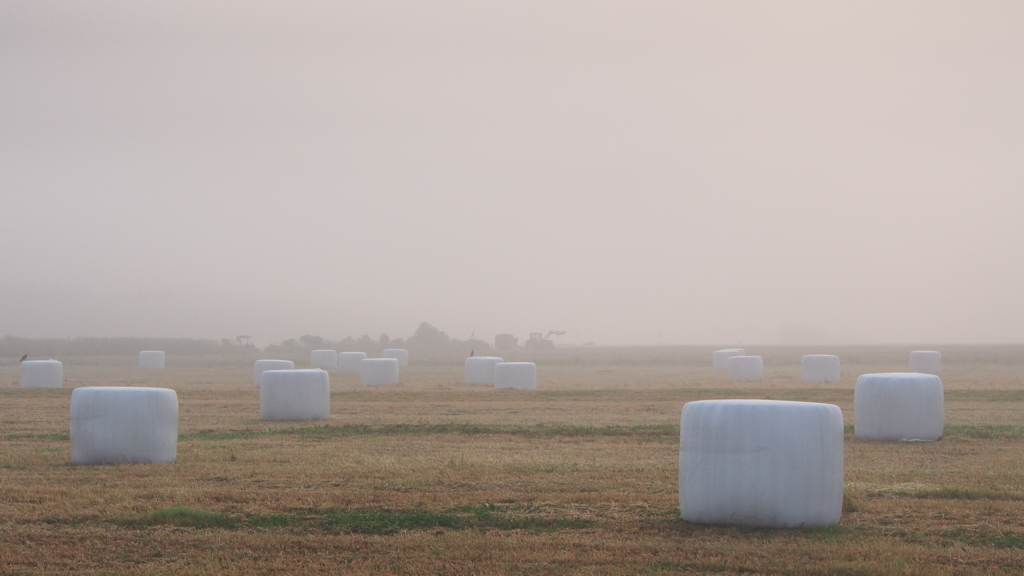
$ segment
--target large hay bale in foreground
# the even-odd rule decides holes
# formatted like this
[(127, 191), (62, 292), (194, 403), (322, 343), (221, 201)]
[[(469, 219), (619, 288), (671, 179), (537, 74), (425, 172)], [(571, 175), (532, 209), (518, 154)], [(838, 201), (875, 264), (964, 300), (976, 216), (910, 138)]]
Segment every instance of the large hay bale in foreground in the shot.
[(332, 370), (337, 368), (337, 352), (334, 350), (313, 350), (310, 354), (311, 367), (315, 369)]
[(399, 378), (399, 361), (394, 358), (374, 358), (372, 359), (365, 359), (360, 362), (360, 370), (361, 384), (364, 386), (377, 386), (398, 384)]
[(360, 373), (360, 364), (362, 360), (367, 358), (367, 354), (363, 352), (342, 352), (338, 354), (338, 368), (341, 373)]
[(61, 361), (51, 360), (46, 360), (30, 361), (26, 360), (21, 362), (20, 367), (20, 381), (21, 387), (30, 388), (61, 388), (63, 381), (63, 367)]
[(494, 385), (495, 389), (513, 389), (528, 390), (537, 388), (536, 371), (536, 367), (535, 363), (529, 362), (501, 362), (494, 365)]
[(318, 369), (302, 369), (300, 370), (269, 370), (262, 373), (260, 388), (260, 411), (262, 420), (279, 421), (298, 421), (330, 418), (330, 389), (328, 372)]
[(911, 351), (909, 358), (909, 372), (913, 372), (937, 375), (941, 373), (941, 353), (937, 351)]
[(778, 528), (789, 528), (838, 524), (841, 517), (844, 486), (843, 423), (842, 412), (838, 406), (814, 403), (764, 400), (706, 400), (686, 403), (682, 411), (680, 425), (679, 502), (682, 519), (688, 522)]
[(503, 358), (483, 356), (484, 357), (470, 357), (465, 360), (465, 383), (470, 384), (479, 384), (494, 385), (494, 367), (499, 363), (503, 362)]
[(763, 361), (761, 356), (732, 356), (727, 359), (726, 363), (727, 375), (730, 380), (761, 380), (763, 376)]
[(165, 369), (165, 353), (162, 351), (139, 351), (139, 368), (146, 369)]
[(409, 365), (409, 354), (407, 350), (403, 349), (385, 349), (382, 353), (382, 358), (393, 358), (398, 360), (400, 366), (404, 367)]
[(840, 381), (840, 361), (838, 356), (832, 355), (806, 355), (802, 357), (801, 366), (801, 380), (805, 382), (826, 383), (832, 383)]
[(944, 396), (942, 382), (938, 376), (920, 373), (883, 373), (861, 375), (856, 382), (854, 401), (855, 434), (858, 439), (870, 440), (909, 441), (917, 440), (928, 441), (938, 440), (942, 437), (944, 428)]
[(175, 461), (178, 432), (178, 406), (176, 393), (171, 389), (132, 387), (83, 387), (74, 389), (71, 396), (70, 423), (71, 457), (73, 464), (168, 463)]
[(727, 369), (726, 363), (729, 358), (735, 356), (741, 356), (745, 355), (745, 351), (742, 349), (724, 349), (713, 352), (713, 369), (723, 371)]
[(261, 383), (261, 377), (263, 372), (271, 370), (294, 370), (294, 362), (286, 360), (263, 359), (254, 361), (254, 387), (259, 388)]

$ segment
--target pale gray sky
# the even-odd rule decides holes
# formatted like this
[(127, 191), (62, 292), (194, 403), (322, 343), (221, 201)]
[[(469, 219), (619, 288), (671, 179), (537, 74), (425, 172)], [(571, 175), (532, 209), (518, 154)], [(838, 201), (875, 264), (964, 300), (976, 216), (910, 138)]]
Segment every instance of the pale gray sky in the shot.
[(829, 342), (860, 343), (1024, 342), (1024, 2), (410, 2), (61, 2), (5, 0), (0, 4), (0, 333), (24, 336), (253, 336), (260, 345), (301, 334), (407, 336), (423, 319), (460, 338), (564, 328), (564, 341), (615, 344)]

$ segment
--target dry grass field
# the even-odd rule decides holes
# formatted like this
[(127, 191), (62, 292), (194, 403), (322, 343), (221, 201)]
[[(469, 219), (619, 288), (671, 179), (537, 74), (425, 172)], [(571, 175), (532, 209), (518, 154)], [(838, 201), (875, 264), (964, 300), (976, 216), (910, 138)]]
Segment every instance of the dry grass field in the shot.
[[(403, 369), (398, 387), (362, 389), (357, 377), (332, 373), (331, 420), (299, 423), (261, 423), (258, 392), (252, 385), (251, 358), (168, 357), (166, 371), (139, 371), (135, 358), (66, 358), (63, 390), (20, 389), (16, 360), (0, 364), (0, 574), (667, 574), (1024, 574), (1024, 347), (943, 347), (947, 436), (934, 444), (859, 442), (852, 437), (853, 384), (860, 373), (905, 370), (908, 347), (856, 347), (832, 349), (751, 348), (767, 360), (763, 383), (733, 383), (710, 369), (710, 348), (564, 349), (517, 357), (537, 361), (540, 391), (499, 391), (463, 384), (461, 359), (437, 357)], [(683, 524), (677, 510), (678, 418), (685, 401), (716, 398), (767, 398), (837, 403), (846, 420), (846, 506), (840, 526), (822, 529), (760, 530)], [(180, 414), (177, 463), (169, 465), (71, 466), (68, 434), (70, 389), (90, 385), (161, 386), (177, 390)], [(844, 378), (839, 384), (813, 385), (799, 382), (799, 355), (820, 352), (841, 354)]]

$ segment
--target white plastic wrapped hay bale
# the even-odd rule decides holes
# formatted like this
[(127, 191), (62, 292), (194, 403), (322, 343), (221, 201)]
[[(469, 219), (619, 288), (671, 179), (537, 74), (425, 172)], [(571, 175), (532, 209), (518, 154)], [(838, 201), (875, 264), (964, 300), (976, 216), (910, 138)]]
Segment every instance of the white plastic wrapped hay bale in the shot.
[(341, 352), (338, 356), (338, 368), (341, 373), (360, 373), (360, 364), (362, 360), (366, 359), (367, 354), (363, 352)]
[(63, 367), (61, 361), (49, 360), (30, 361), (26, 360), (21, 362), (20, 367), (20, 377), (21, 387), (30, 388), (58, 388), (62, 387), (63, 379)]
[(293, 361), (266, 359), (261, 359), (254, 362), (254, 386), (259, 389), (261, 382), (261, 377), (263, 372), (271, 370), (291, 370), (295, 369)]
[(146, 369), (165, 369), (165, 353), (162, 351), (139, 351), (139, 368)]
[(804, 382), (827, 383), (832, 383), (840, 381), (840, 361), (837, 355), (806, 355), (802, 357), (801, 366), (801, 378)]
[(398, 384), (399, 378), (399, 361), (394, 358), (374, 358), (372, 359), (365, 359), (360, 362), (360, 370), (361, 384), (364, 386), (377, 386)]
[(713, 370), (726, 370), (727, 368), (726, 363), (729, 358), (735, 356), (741, 356), (745, 355), (745, 351), (742, 349), (724, 349), (713, 352)]
[(495, 365), (504, 361), (499, 357), (488, 357), (470, 357), (465, 360), (465, 383), (470, 384), (479, 384), (494, 385)]
[(531, 390), (537, 388), (536, 375), (536, 367), (535, 363), (529, 362), (501, 362), (494, 365), (494, 385), (495, 389), (508, 389)]
[(763, 361), (761, 356), (732, 356), (727, 359), (726, 366), (728, 378), (732, 380), (760, 380), (763, 376)]
[(302, 369), (298, 370), (272, 370), (264, 371), (261, 377), (260, 392), (260, 405), (261, 419), (269, 421), (297, 421), (329, 418), (330, 404), (330, 389), (328, 372), (320, 369)]
[(909, 358), (909, 371), (912, 372), (937, 375), (941, 373), (941, 354), (937, 351), (911, 351)]
[(398, 360), (400, 366), (404, 367), (409, 365), (409, 355), (407, 350), (403, 349), (385, 349), (382, 353), (382, 358), (393, 358)]
[(315, 369), (332, 370), (337, 368), (337, 352), (334, 350), (313, 350), (311, 353), (311, 367)]
[(161, 388), (111, 387), (84, 387), (73, 390), (71, 397), (70, 422), (71, 456), (73, 464), (168, 463), (175, 461), (178, 432), (178, 406), (176, 394), (173, 390)]
[(682, 409), (680, 429), (679, 501), (682, 518), (688, 522), (778, 528), (788, 528), (837, 524), (841, 517), (844, 484), (843, 423), (842, 412), (838, 406), (814, 403), (764, 400), (706, 400), (687, 403)]
[(938, 376), (920, 373), (882, 373), (861, 375), (856, 382), (854, 401), (855, 434), (858, 439), (897, 441), (932, 441), (942, 438), (944, 426), (944, 394), (941, 380)]

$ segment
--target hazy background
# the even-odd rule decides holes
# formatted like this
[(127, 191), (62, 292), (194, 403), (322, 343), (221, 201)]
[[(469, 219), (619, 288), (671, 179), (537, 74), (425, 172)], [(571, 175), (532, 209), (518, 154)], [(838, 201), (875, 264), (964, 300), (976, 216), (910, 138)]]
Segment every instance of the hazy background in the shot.
[(304, 334), (408, 336), (424, 319), (457, 338), (564, 328), (566, 343), (1022, 343), (1024, 327), (1024, 3), (1016, 2), (465, 2), (61, 2), (1, 0), (0, 5), (0, 334), (34, 337), (139, 335), (215, 337), (251, 334), (259, 345)]

